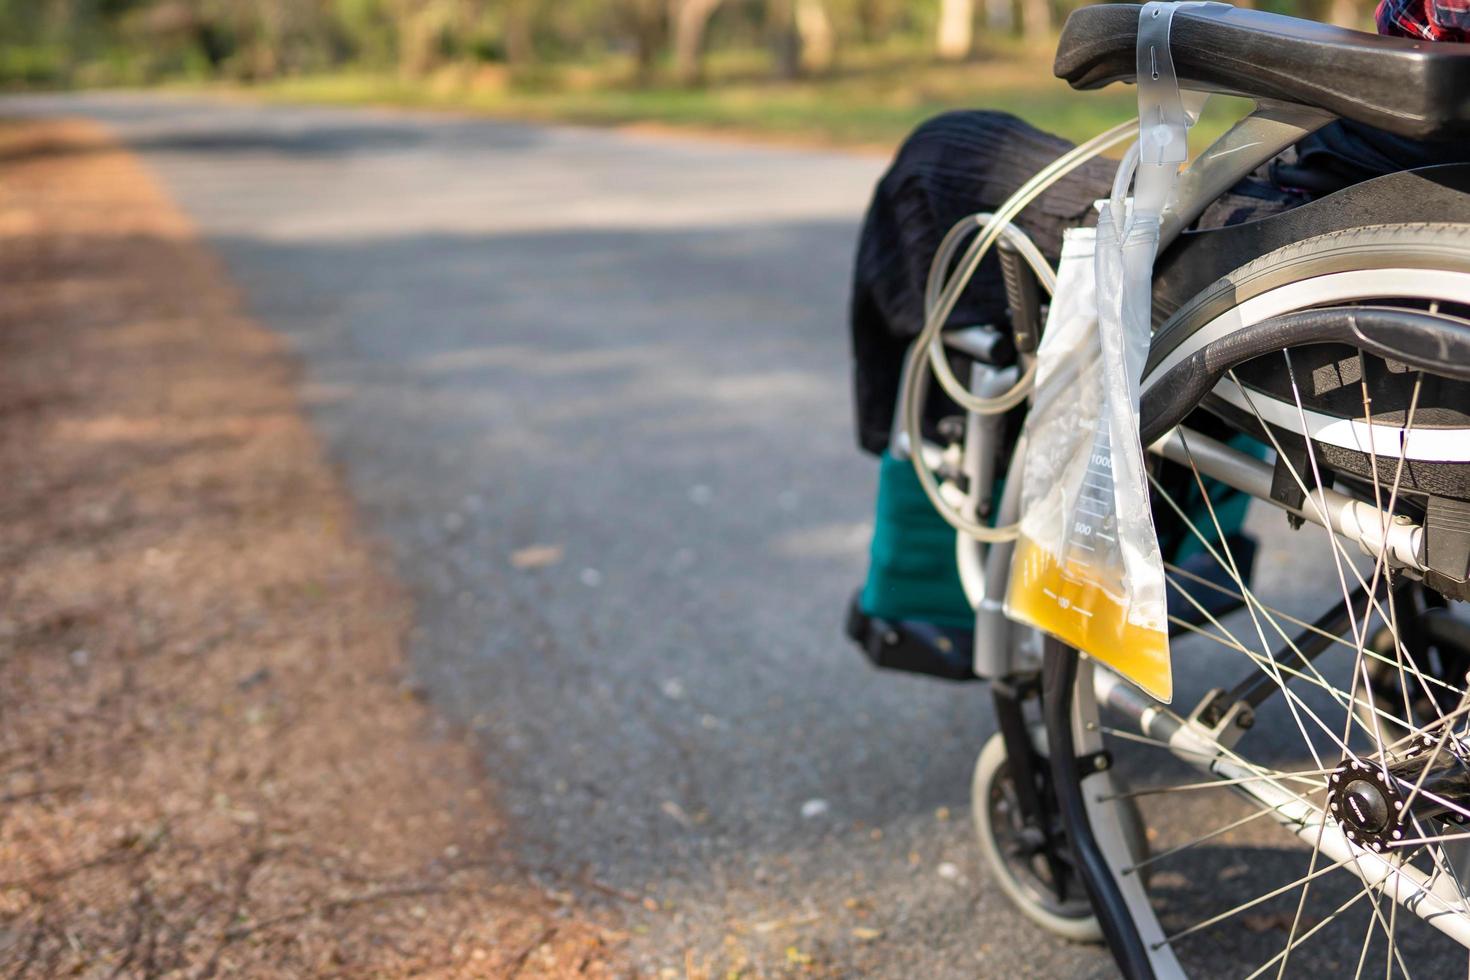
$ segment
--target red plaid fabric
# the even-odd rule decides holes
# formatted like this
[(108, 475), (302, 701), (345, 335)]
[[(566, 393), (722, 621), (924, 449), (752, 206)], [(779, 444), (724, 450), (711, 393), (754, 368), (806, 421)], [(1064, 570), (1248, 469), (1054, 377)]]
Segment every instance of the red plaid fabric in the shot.
[(1381, 0), (1375, 14), (1378, 32), (1383, 35), (1408, 37), (1433, 41), (1460, 42), (1470, 40), (1470, 0)]

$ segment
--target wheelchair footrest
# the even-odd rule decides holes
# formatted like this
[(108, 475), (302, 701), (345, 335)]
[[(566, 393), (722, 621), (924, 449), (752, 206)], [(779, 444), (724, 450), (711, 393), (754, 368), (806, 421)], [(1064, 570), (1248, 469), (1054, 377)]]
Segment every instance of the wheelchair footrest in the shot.
[(862, 611), (859, 597), (855, 596), (848, 610), (846, 632), (874, 665), (880, 668), (928, 675), (955, 681), (979, 681), (973, 671), (973, 631), (939, 626), (922, 621), (906, 620), (895, 621), (869, 615)]

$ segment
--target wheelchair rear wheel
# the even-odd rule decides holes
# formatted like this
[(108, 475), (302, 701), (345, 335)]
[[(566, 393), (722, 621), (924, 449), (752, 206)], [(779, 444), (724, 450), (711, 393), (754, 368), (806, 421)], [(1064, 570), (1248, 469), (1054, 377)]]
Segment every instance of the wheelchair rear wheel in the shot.
[[(1278, 250), (1234, 271), (1184, 307), (1157, 332), (1144, 383), (1145, 440), (1185, 424), (1171, 461), (1154, 470), (1155, 520), (1177, 522), (1218, 567), (1214, 576), (1168, 564), (1176, 702), (1162, 705), (1085, 656), (1052, 641), (1046, 655), (1046, 710), (1054, 776), (1069, 838), (1098, 906), (1099, 921), (1126, 973), (1139, 976), (1386, 975), (1447, 975), (1464, 971), (1470, 939), (1470, 632), (1450, 607), (1470, 593), (1470, 363), (1459, 362), (1470, 344), (1470, 227), (1402, 224), (1327, 234)], [(1205, 487), (1223, 473), (1206, 467), (1204, 430), (1257, 452), (1214, 455), (1243, 467), (1238, 488), (1254, 495), (1245, 529), (1261, 542), (1253, 576), (1244, 574)], [(1130, 812), (1142, 812), (1152, 853), (1140, 860), (1128, 845)], [(1203, 608), (1204, 593), (1226, 593), (1238, 610), (1225, 616)], [(1182, 499), (1181, 487), (1199, 487), (1203, 509)]]

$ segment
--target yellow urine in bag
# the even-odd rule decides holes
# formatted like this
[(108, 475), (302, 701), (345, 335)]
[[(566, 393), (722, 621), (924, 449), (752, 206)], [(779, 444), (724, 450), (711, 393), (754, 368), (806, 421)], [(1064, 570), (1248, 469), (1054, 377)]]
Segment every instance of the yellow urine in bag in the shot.
[(1167, 633), (1129, 623), (1126, 609), (1095, 582), (1088, 579), (1083, 568), (1065, 566), (1048, 551), (1023, 537), (1017, 541), (1005, 607), (1007, 616), (1040, 629), (1104, 663), (1165, 704), (1172, 700), (1172, 675)]

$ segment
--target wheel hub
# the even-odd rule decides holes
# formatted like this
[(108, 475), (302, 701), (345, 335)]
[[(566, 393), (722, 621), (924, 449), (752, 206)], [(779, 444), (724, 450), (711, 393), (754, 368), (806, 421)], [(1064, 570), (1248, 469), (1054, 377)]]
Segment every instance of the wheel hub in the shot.
[(1380, 834), (1388, 828), (1390, 817), (1388, 800), (1375, 784), (1367, 780), (1355, 779), (1346, 785), (1341, 795), (1345, 819), (1366, 833)]
[(1345, 760), (1329, 779), (1328, 810), (1349, 839), (1360, 846), (1381, 852), (1403, 838), (1420, 836), (1410, 832), (1413, 819), (1437, 818), (1463, 824), (1470, 809), (1470, 767), (1465, 746), (1456, 738), (1450, 738), (1436, 751), (1436, 737), (1421, 732), (1403, 757), (1385, 766), (1379, 759)]
[(1367, 762), (1349, 760), (1330, 776), (1328, 803), (1329, 811), (1352, 842), (1379, 852), (1407, 834), (1405, 799), (1392, 775), (1386, 777), (1382, 768)]

